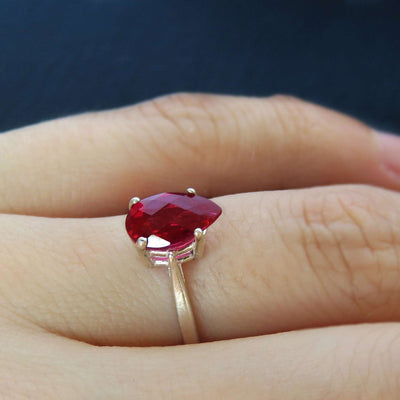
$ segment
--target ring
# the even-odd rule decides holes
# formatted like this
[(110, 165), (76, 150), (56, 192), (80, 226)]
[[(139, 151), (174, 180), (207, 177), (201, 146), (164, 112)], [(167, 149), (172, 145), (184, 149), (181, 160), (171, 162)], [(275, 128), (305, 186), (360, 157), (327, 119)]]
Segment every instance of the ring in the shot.
[(135, 244), (141, 255), (147, 260), (147, 264), (151, 267), (167, 267), (171, 280), (179, 323), (184, 344), (199, 343), (199, 338), (195, 320), (182, 269), (182, 263), (201, 257), (203, 251), (207, 229), (223, 212), (217, 204), (206, 198), (199, 196), (193, 188), (189, 188), (185, 193), (163, 193), (151, 196), (141, 200), (137, 197), (133, 197), (129, 203), (129, 211), (126, 218), (126, 231)]

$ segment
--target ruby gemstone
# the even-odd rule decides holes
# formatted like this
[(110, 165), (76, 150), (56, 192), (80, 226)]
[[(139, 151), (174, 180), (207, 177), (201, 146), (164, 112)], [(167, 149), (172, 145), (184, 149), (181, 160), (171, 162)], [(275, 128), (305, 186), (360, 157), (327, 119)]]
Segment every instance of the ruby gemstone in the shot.
[(190, 193), (162, 193), (144, 199), (133, 205), (129, 211), (126, 220), (126, 228), (129, 235), (135, 243), (139, 237), (144, 237), (148, 239), (147, 248), (152, 250), (173, 251), (180, 250), (194, 241), (194, 230), (197, 228), (206, 229), (219, 217), (222, 212), (221, 208), (209, 199)]

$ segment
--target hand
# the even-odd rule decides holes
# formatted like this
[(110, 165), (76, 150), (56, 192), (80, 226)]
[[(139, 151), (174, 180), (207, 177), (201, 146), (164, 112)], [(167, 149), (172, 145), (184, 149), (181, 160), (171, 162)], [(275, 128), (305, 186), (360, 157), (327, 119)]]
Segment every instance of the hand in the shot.
[[(85, 114), (24, 128), (0, 136), (0, 238), (0, 397), (4, 399), (100, 399), (115, 400), (148, 399), (294, 399), (398, 399), (400, 395), (400, 306), (400, 194), (400, 139), (374, 133), (369, 127), (344, 115), (292, 98), (277, 96), (265, 99), (180, 94), (113, 111)], [(223, 208), (223, 215), (210, 230), (204, 258), (185, 265), (185, 274), (203, 344), (154, 348), (181, 343), (171, 286), (165, 269), (146, 269), (124, 229), (124, 215), (129, 200), (134, 194), (143, 197), (163, 191), (182, 191), (187, 187), (195, 187), (200, 195), (211, 197)]]

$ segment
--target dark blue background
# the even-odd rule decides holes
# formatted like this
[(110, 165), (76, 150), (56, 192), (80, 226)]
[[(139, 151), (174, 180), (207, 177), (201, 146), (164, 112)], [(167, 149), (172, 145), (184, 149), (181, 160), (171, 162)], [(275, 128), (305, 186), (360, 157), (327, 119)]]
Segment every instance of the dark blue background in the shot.
[(205, 0), (201, 1), (179, 0), (0, 0), (0, 131), (59, 116), (89, 110), (108, 108), (136, 102), (162, 94), (178, 91), (195, 91), (255, 95), (267, 95), (275, 93), (290, 93), (353, 114), (380, 128), (400, 132), (400, 4), (395, 1), (305, 1)]

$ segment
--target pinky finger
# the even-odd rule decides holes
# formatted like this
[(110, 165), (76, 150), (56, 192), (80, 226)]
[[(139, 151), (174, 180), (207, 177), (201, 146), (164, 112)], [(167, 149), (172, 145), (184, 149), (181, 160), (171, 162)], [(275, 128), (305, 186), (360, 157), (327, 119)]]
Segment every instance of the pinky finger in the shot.
[(108, 355), (113, 359), (108, 365), (114, 365), (119, 362), (120, 374), (108, 388), (119, 382), (128, 382), (133, 373), (138, 373), (134, 383), (128, 384), (126, 390), (129, 395), (120, 398), (126, 400), (130, 398), (174, 400), (219, 400), (223, 399), (236, 400), (353, 400), (357, 399), (368, 400), (400, 400), (400, 324), (366, 324), (361, 325), (333, 327), (291, 332), (266, 336), (196, 345), (142, 350), (141, 357), (133, 356), (130, 350), (111, 349)]
[[(398, 400), (400, 396), (400, 324), (374, 324), (368, 325), (333, 327), (291, 332), (259, 337), (194, 345), (156, 348), (97, 347), (47, 334), (34, 336), (24, 340), (16, 346), (0, 346), (1, 364), (7, 362), (0, 375), (0, 394), (8, 399), (32, 398), (66, 400), (72, 399), (114, 400), (149, 399), (178, 400), (219, 400), (223, 399), (274, 400), (377, 400)], [(11, 341), (16, 343), (18, 336), (13, 335)]]

